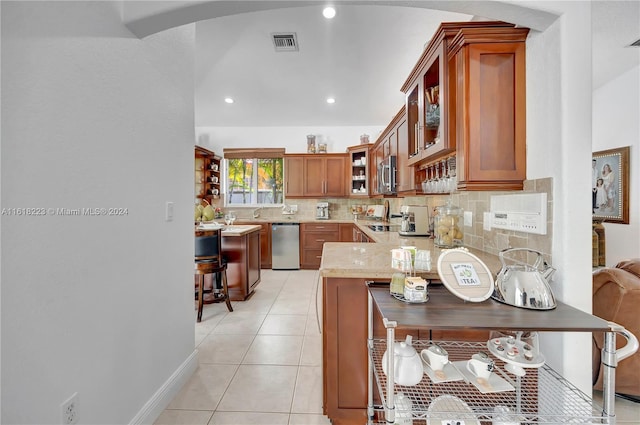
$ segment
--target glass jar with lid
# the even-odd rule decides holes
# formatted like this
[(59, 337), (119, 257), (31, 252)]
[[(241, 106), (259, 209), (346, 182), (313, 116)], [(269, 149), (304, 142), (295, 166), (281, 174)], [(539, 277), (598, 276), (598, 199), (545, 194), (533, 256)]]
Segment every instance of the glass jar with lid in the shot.
[(316, 136), (314, 135), (307, 135), (307, 153), (316, 153)]
[(457, 206), (451, 205), (450, 199), (446, 204), (436, 208), (436, 214), (434, 218), (434, 227), (435, 245), (444, 248), (453, 248), (462, 246), (464, 237), (463, 224), (463, 209)]

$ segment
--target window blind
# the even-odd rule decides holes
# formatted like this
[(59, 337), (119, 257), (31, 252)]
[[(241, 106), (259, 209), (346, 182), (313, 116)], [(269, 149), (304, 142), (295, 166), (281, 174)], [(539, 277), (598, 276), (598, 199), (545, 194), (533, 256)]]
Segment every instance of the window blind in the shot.
[(223, 155), (225, 159), (247, 159), (258, 158), (262, 159), (273, 158), (283, 158), (285, 153), (285, 148), (223, 148)]

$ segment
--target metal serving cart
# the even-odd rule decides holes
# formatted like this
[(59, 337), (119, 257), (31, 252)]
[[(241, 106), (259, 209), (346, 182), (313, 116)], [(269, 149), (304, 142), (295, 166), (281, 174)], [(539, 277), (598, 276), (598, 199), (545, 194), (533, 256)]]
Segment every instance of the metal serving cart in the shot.
[[(368, 415), (370, 424), (385, 423), (445, 425), (494, 424), (564, 424), (568, 423), (587, 424), (597, 423), (616, 424), (614, 405), (616, 363), (638, 351), (638, 339), (622, 327), (561, 303), (555, 309), (543, 312), (516, 308), (490, 300), (480, 303), (465, 302), (451, 294), (444, 286), (436, 285), (430, 286), (429, 301), (425, 304), (402, 303), (389, 295), (389, 286), (379, 286), (369, 283), (368, 319), (369, 384)], [(605, 346), (602, 355), (605, 377), (603, 407), (595, 406), (590, 398), (546, 364), (538, 368), (527, 368), (523, 377), (505, 371), (505, 362), (495, 357), (495, 374), (513, 388), (507, 391), (481, 391), (466, 378), (454, 381), (435, 383), (426, 373), (416, 386), (401, 386), (394, 383), (394, 345), (396, 328), (423, 330), (499, 330), (555, 332), (605, 332)], [(452, 362), (467, 360), (476, 352), (488, 352), (486, 343), (477, 342), (437, 341), (438, 345), (446, 349)], [(374, 310), (381, 315), (387, 339), (374, 339)], [(619, 333), (628, 340), (626, 345), (616, 351), (616, 337)], [(431, 341), (413, 340), (418, 353), (429, 345)], [(374, 405), (374, 385), (376, 385), (381, 404)], [(411, 407), (396, 402), (400, 392)], [(386, 350), (387, 373), (383, 373), (382, 360)]]

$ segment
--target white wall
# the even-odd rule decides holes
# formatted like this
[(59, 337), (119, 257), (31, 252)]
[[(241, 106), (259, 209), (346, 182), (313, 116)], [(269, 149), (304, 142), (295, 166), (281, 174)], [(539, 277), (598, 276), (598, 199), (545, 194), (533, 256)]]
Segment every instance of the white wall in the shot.
[[(557, 270), (552, 288), (557, 298), (565, 303), (587, 312), (591, 312), (591, 216), (590, 212), (591, 106), (591, 7), (588, 1), (556, 2), (537, 1), (526, 4), (562, 15), (551, 27), (542, 33), (531, 33), (527, 45), (527, 179), (553, 177), (553, 265)], [(542, 336), (541, 340), (548, 363), (586, 393), (591, 393), (591, 335), (587, 333), (550, 333)]]
[[(193, 292), (188, 289), (192, 281), (193, 231), (190, 223), (192, 212), (193, 124), (194, 26), (181, 27), (139, 41), (121, 23), (120, 2), (2, 2), (2, 115), (1, 208), (58, 208), (119, 207), (129, 209), (123, 216), (44, 216), (3, 214), (1, 218), (2, 424), (60, 424), (60, 403), (77, 391), (79, 422), (121, 424), (142, 420), (141, 410), (152, 419), (163, 406), (144, 406), (177, 370), (194, 364)], [(175, 221), (164, 222), (165, 201), (175, 201)]]
[(636, 67), (598, 89), (593, 94), (593, 151), (598, 151), (622, 147), (631, 146), (629, 162), (630, 175), (629, 180), (629, 189), (630, 201), (629, 205), (630, 221), (628, 225), (605, 222), (606, 258), (606, 266), (613, 266), (622, 260), (629, 258), (640, 258), (640, 181), (640, 114), (640, 67)]
[(370, 142), (373, 143), (384, 129), (384, 126), (342, 126), (338, 127), (197, 127), (196, 132), (198, 145), (208, 148), (221, 155), (223, 148), (237, 148), (274, 147), (285, 148), (287, 153), (307, 153), (307, 135), (316, 135), (316, 149), (319, 143), (327, 143), (327, 150), (331, 153), (345, 153), (347, 146), (360, 145), (360, 135), (368, 133)]

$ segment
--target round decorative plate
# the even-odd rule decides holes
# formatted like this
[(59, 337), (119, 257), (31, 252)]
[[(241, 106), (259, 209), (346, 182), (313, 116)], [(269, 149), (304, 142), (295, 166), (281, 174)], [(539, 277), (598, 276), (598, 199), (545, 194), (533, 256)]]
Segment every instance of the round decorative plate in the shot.
[(437, 266), (438, 274), (443, 283), (448, 290), (458, 297), (466, 301), (476, 302), (480, 302), (489, 298), (494, 290), (494, 279), (491, 273), (485, 264), (477, 257), (464, 249), (451, 249), (447, 250), (443, 250), (438, 259)]
[[(470, 407), (462, 400), (452, 395), (443, 395), (434, 399), (430, 404), (427, 411), (435, 418), (428, 417), (427, 422), (428, 425), (440, 425), (445, 422), (435, 417), (441, 417), (441, 416), (449, 421), (449, 423), (454, 423), (458, 422), (463, 423), (466, 425), (480, 425), (480, 423)], [(446, 417), (442, 415), (446, 413)], [(455, 415), (455, 419), (451, 418)]]

